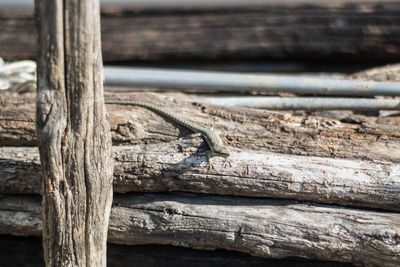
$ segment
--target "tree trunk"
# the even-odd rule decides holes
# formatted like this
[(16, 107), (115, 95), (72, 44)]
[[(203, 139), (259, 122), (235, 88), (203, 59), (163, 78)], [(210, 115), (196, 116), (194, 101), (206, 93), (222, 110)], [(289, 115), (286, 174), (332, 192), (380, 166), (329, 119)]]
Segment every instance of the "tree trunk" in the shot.
[(38, 69), (36, 124), (42, 171), (43, 213), (43, 239), (44, 255), (46, 266), (106, 266), (106, 246), (107, 230), (112, 199), (112, 177), (111, 142), (103, 97), (103, 80), (100, 38), (100, 29), (99, 2), (95, 0), (73, 0), (69, 1), (53, 0), (36, 0), (36, 6), (39, 34)]

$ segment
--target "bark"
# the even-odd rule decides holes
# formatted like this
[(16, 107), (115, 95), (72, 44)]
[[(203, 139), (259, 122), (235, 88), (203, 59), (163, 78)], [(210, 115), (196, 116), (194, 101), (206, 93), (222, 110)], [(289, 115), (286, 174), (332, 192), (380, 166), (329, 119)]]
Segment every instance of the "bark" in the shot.
[[(264, 4), (258, 7), (244, 6), (233, 8), (192, 8), (188, 7), (136, 9), (127, 6), (103, 9), (102, 16), (102, 41), (105, 61), (130, 60), (161, 60), (194, 59), (213, 60), (220, 59), (277, 58), (353, 60), (377, 59), (395, 61), (400, 59), (400, 20), (399, 15), (400, 3), (375, 0), (366, 3), (343, 0), (332, 2), (321, 1), (309, 4), (289, 3)], [(1, 41), (0, 46), (0, 56), (9, 59), (34, 58), (36, 41), (32, 14), (19, 11), (5, 11), (0, 14)]]
[(95, 0), (47, 1), (36, 0), (36, 15), (38, 22), (39, 33), (38, 70), (36, 124), (41, 163), (41, 172), (43, 204), (43, 237), (44, 257), (46, 266), (106, 266), (106, 238), (112, 199), (112, 175), (111, 146), (109, 130), (103, 98), (103, 83), (100, 30), (99, 2)]
[[(278, 258), (293, 256), (324, 260), (333, 260), (367, 266), (398, 266), (400, 259), (400, 240), (398, 234), (400, 230), (400, 214), (351, 209), (282, 200), (251, 198), (223, 197), (178, 193), (170, 194), (127, 194), (115, 196), (110, 220), (108, 241), (112, 243), (133, 245), (156, 244), (183, 246), (201, 249), (224, 249), (245, 252), (256, 256)], [(40, 235), (41, 231), (40, 201), (37, 197), (17, 196), (4, 196), (0, 197), (0, 234), (29, 235)]]
[[(232, 150), (230, 158), (226, 161), (222, 159), (211, 159), (211, 166), (207, 163), (206, 147), (200, 138), (192, 138), (168, 143), (143, 146), (126, 146), (114, 147), (114, 161), (115, 165), (114, 180), (114, 192), (153, 192), (176, 191), (199, 192), (212, 194), (263, 197), (286, 198), (344, 205), (374, 208), (396, 211), (400, 211), (400, 183), (399, 179), (400, 165), (387, 162), (381, 162), (286, 155), (267, 152), (260, 153), (256, 151), (242, 150)], [(0, 193), (7, 194), (40, 194), (39, 167), (38, 156), (35, 148), (6, 148), (0, 148)]]
[[(328, 117), (315, 116), (300, 112), (279, 112), (241, 108), (226, 108), (204, 104), (196, 104), (178, 99), (183, 95), (175, 94), (176, 98), (163, 94), (145, 93), (119, 93), (106, 93), (106, 99), (134, 100), (143, 102), (154, 103), (186, 118), (206, 126), (211, 126), (219, 131), (227, 146), (242, 149), (312, 156), (373, 160), (379, 161), (400, 162), (400, 117), (369, 117), (357, 115), (345, 115), (337, 119)], [(175, 140), (180, 137), (190, 134), (188, 130), (154, 113), (143, 108), (113, 105), (109, 107), (113, 145), (133, 145), (147, 143), (157, 143)], [(37, 144), (34, 132), (33, 96), (29, 94), (20, 96), (15, 96), (0, 94), (0, 146), (29, 146)]]

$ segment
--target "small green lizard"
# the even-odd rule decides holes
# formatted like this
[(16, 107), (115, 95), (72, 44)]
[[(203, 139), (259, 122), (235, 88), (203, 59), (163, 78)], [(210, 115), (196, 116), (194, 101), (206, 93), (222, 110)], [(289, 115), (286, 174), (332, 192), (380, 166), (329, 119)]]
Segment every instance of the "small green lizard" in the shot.
[(224, 146), (222, 141), (218, 133), (211, 128), (207, 128), (194, 123), (184, 119), (178, 116), (173, 114), (166, 110), (150, 104), (140, 102), (128, 101), (107, 101), (104, 103), (108, 104), (127, 105), (143, 107), (172, 120), (173, 121), (195, 132), (203, 135), (210, 149), (209, 157), (219, 156), (223, 157), (227, 157), (230, 155), (228, 150)]

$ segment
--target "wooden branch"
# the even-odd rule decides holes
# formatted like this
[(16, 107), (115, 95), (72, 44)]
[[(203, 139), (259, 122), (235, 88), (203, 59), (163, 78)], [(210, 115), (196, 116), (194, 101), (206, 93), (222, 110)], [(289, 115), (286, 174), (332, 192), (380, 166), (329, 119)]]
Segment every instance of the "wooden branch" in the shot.
[[(263, 197), (286, 198), (344, 205), (366, 207), (400, 211), (400, 182), (398, 178), (400, 171), (400, 164), (380, 162), (290, 155), (244, 150), (232, 150), (228, 161), (216, 158), (211, 160), (211, 170), (204, 152), (207, 148), (200, 137), (180, 141), (142, 146), (126, 146), (114, 147), (114, 160), (115, 164), (114, 181), (114, 192), (152, 192), (175, 191), (201, 192), (212, 194)], [(0, 193), (7, 194), (39, 194), (40, 190), (38, 154), (35, 148), (2, 147), (0, 151)]]
[[(213, 126), (220, 132), (227, 146), (241, 149), (314, 156), (374, 160), (400, 163), (400, 136), (399, 117), (380, 118), (359, 116), (350, 116), (339, 119), (319, 117), (300, 113), (276, 112), (243, 108), (225, 108), (204, 104), (196, 104), (159, 94), (138, 92), (136, 93), (106, 93), (106, 99), (113, 99), (134, 100), (143, 102), (154, 103), (184, 117), (195, 121), (203, 125)], [(114, 145), (156, 143), (175, 140), (179, 137), (189, 135), (190, 131), (143, 108), (111, 105), (109, 109), (112, 136)], [(34, 98), (32, 94), (14, 96), (0, 93), (0, 146), (23, 146), (36, 144), (36, 138), (34, 128)]]
[(43, 247), (46, 266), (106, 266), (106, 245), (108, 224), (112, 201), (112, 180), (113, 166), (111, 156), (111, 137), (105, 107), (103, 93), (103, 70), (101, 53), (99, 0), (72, 0), (68, 1), (40, 0), (35, 2), (39, 37), (37, 69), (36, 125), (41, 164), (41, 180), (43, 203)]
[[(198, 8), (183, 7), (169, 8), (151, 8), (145, 9), (124, 7), (102, 8), (102, 39), (103, 53), (105, 61), (128, 60), (145, 60), (198, 59), (213, 60), (218, 59), (259, 58), (335, 58), (365, 60), (366, 55), (369, 59), (393, 60), (400, 59), (399, 2), (378, 1), (358, 2), (344, 0), (327, 3), (323, 1), (305, 4), (293, 3), (264, 4), (259, 6), (249, 6), (214, 8), (208, 7)], [(5, 10), (0, 15), (0, 27), (2, 39), (0, 43), (0, 56), (9, 59), (34, 58), (36, 46), (36, 35), (32, 13)]]
[[(324, 260), (333, 260), (368, 266), (397, 266), (400, 261), (399, 235), (400, 229), (400, 214), (377, 212), (307, 204), (299, 204), (295, 202), (253, 198), (221, 197), (179, 193), (171, 194), (127, 194), (115, 196), (110, 221), (108, 241), (113, 243), (134, 245), (145, 244), (165, 244), (203, 249), (225, 249), (249, 253), (256, 256), (278, 258), (293, 256)], [(40, 215), (40, 201), (39, 197), (11, 196), (2, 195), (0, 199), (0, 234), (39, 235), (41, 230)]]

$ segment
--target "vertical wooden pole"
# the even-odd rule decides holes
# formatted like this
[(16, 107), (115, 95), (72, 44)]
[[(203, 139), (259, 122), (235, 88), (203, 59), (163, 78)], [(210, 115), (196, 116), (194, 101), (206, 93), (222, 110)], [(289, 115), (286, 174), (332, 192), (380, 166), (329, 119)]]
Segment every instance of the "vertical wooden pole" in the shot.
[(99, 0), (36, 0), (36, 15), (39, 33), (37, 99), (37, 130), (42, 172), (43, 210), (43, 243), (46, 266), (106, 266), (106, 245), (107, 231), (112, 199), (112, 178), (113, 168), (111, 156), (111, 142), (110, 131), (103, 98), (103, 79), (100, 34), (100, 23)]

